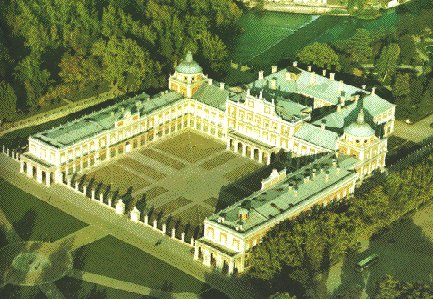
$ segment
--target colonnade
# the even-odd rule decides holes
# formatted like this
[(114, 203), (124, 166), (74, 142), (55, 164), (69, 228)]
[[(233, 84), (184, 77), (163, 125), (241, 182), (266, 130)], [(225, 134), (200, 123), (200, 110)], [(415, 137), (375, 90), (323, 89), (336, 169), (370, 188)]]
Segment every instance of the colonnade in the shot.
[(43, 166), (37, 163), (32, 163), (32, 161), (26, 158), (22, 158), (20, 161), (20, 172), (22, 173), (26, 173), (28, 177), (36, 179), (37, 183), (44, 184), (49, 187), (52, 183), (56, 182), (56, 176), (60, 175), (54, 171), (56, 170), (52, 168), (54, 167)]
[(252, 143), (248, 143), (242, 140), (240, 140), (234, 137), (228, 136), (227, 141), (226, 149), (240, 154), (245, 157), (247, 157), (260, 163), (266, 163), (268, 166), (271, 162), (271, 155), (273, 151), (272, 149), (267, 149), (262, 146)]
[(233, 253), (233, 255), (219, 251), (212, 247), (207, 245), (200, 242), (200, 240), (196, 240), (194, 250), (194, 260), (202, 262), (204, 266), (209, 267), (213, 267), (217, 270), (224, 273), (230, 275), (236, 272), (244, 272), (244, 256), (240, 253)]

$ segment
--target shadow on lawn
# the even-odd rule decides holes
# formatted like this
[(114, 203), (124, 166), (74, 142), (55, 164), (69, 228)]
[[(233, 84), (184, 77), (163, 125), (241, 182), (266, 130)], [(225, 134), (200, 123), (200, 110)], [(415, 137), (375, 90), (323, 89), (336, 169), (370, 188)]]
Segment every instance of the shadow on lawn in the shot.
[(37, 216), (35, 211), (31, 209), (26, 212), (21, 219), (13, 223), (13, 227), (14, 227), (17, 234), (24, 240), (29, 240), (32, 234), (36, 219), (36, 215)]

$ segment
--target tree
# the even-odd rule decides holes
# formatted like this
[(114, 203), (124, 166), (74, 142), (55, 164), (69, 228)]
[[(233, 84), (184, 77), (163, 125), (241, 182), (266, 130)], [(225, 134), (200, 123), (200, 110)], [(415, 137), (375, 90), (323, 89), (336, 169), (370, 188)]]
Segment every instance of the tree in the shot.
[(315, 42), (305, 47), (299, 52), (297, 56), (300, 62), (306, 64), (310, 64), (322, 68), (330, 69), (334, 67), (338, 70), (340, 69), (340, 65), (339, 58), (335, 51), (328, 45), (323, 43)]
[(14, 115), (16, 111), (17, 98), (14, 90), (10, 84), (4, 81), (0, 81), (0, 121), (5, 118), (7, 119)]
[(159, 65), (151, 61), (149, 53), (141, 48), (134, 40), (127, 38), (121, 38), (113, 37), (107, 42), (100, 40), (94, 45), (92, 51), (95, 56), (100, 58), (102, 63), (103, 69), (102, 74), (103, 78), (109, 82), (112, 86), (124, 91), (135, 91), (145, 87), (151, 87), (154, 82), (152, 75), (159, 72)]
[(201, 34), (199, 38), (204, 59), (208, 62), (210, 67), (212, 71), (218, 72), (223, 70), (226, 65), (227, 58), (228, 52), (225, 45), (222, 41), (218, 36), (213, 36), (210, 32), (206, 31)]
[(401, 58), (402, 62), (406, 64), (410, 64), (418, 62), (419, 59), (418, 54), (416, 47), (416, 45), (412, 36), (410, 35), (404, 35), (400, 37), (398, 43), (401, 51)]
[(411, 84), (410, 75), (407, 73), (398, 73), (396, 76), (393, 86), (393, 95), (399, 98), (408, 96), (410, 92), (410, 82)]
[(359, 64), (368, 63), (371, 59), (373, 55), (371, 43), (372, 45), (372, 40), (373, 41), (369, 31), (362, 28), (356, 29), (356, 30), (354, 35), (350, 38), (341, 42), (336, 45), (339, 49), (348, 55), (352, 61)]
[(26, 103), (28, 108), (34, 108), (38, 105), (38, 101), (41, 96), (45, 93), (52, 82), (50, 78), (50, 73), (46, 69), (42, 69), (40, 57), (39, 56), (30, 54), (30, 55), (26, 57), (16, 66), (14, 75), (16, 80), (17, 80), (23, 84), (26, 93), (27, 99)]
[(379, 58), (376, 65), (376, 68), (380, 81), (385, 82), (387, 78), (391, 77), (395, 72), (400, 53), (400, 48), (398, 44), (392, 43), (392, 44), (385, 46), (382, 50)]

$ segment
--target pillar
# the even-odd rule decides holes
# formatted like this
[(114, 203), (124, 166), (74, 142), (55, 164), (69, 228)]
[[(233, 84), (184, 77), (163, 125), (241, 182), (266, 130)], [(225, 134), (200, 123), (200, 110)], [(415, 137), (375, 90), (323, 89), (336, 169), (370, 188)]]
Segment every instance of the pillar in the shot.
[(176, 230), (177, 229), (173, 228), (171, 230), (171, 238), (174, 239), (175, 239), (175, 234)]
[(242, 156), (246, 156), (246, 145), (244, 144), (242, 144)]
[(28, 177), (32, 177), (33, 175), (33, 165), (31, 163), (27, 163), (27, 175)]
[(263, 161), (263, 155), (262, 157), (263, 153), (260, 149), (259, 151), (259, 158), (258, 159), (259, 163), (262, 163)]
[(156, 229), (157, 229), (157, 222), (156, 218), (153, 222), (153, 228)]
[(191, 237), (190, 245), (193, 246), (194, 246), (195, 243), (194, 238), (195, 237)]
[(83, 185), (83, 193), (86, 197), (87, 191), (87, 186), (85, 185)]
[(40, 167), (41, 166), (37, 166), (37, 181), (38, 183), (42, 183), (42, 171)]
[(254, 148), (251, 148), (250, 155), (250, 159), (253, 160), (254, 160)]
[(100, 203), (103, 203), (103, 193), (100, 193), (99, 199)]
[(208, 250), (206, 248), (203, 252), (203, 265), (208, 266), (206, 267), (210, 267), (211, 265), (211, 256)]
[(237, 140), (233, 140), (234, 144), (234, 152), (236, 152), (237, 153), (239, 149), (238, 146), (238, 141)]
[(199, 258), (199, 247), (197, 246), (195, 246), (194, 251), (194, 260), (198, 260)]
[(75, 190), (78, 191), (79, 186), (77, 181), (76, 183), (75, 181)]
[(148, 217), (147, 213), (144, 217), (144, 224), (147, 225), (148, 225)]
[(229, 150), (230, 148), (230, 143), (231, 139), (229, 138), (227, 139), (226, 150)]
[(140, 211), (135, 207), (134, 207), (130, 214), (130, 217), (131, 221), (136, 222), (138, 222), (140, 218)]
[(71, 179), (69, 176), (67, 179), (67, 186), (70, 187), (71, 187)]
[(121, 199), (119, 199), (116, 203), (116, 208), (115, 206), (116, 212), (116, 214), (124, 214), (125, 210), (125, 205)]
[(93, 188), (91, 191), (91, 199), (94, 200), (95, 200), (95, 191)]
[(267, 163), (266, 161), (267, 164), (265, 165), (270, 165), (271, 161), (271, 157), (270, 153), (267, 153)]
[(233, 274), (234, 268), (234, 263), (233, 261), (229, 261), (228, 266), (228, 273), (229, 275)]
[(20, 173), (23, 173), (24, 171), (24, 162), (22, 161), (20, 161)]
[(165, 234), (166, 232), (166, 224), (164, 224), (166, 223), (162, 224), (162, 233)]
[(221, 256), (220, 255), (216, 255), (215, 260), (216, 258), (216, 267), (218, 270), (222, 270), (223, 266), (223, 260)]
[(45, 183), (47, 187), (49, 187), (51, 182), (50, 183), (51, 177), (51, 173), (47, 172), (46, 173), (46, 181)]
[(108, 206), (111, 207), (112, 203), (112, 199), (110, 196), (108, 199)]
[(183, 231), (181, 234), (181, 241), (184, 242), (185, 240), (185, 234)]
[(8, 155), (9, 157), (10, 152), (8, 151), (10, 151), (8, 147), (6, 150), (7, 157)]

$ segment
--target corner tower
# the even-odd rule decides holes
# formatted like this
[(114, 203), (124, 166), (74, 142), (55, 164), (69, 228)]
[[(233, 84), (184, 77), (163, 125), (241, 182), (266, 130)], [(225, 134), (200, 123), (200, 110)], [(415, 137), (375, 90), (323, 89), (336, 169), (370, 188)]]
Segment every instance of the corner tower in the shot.
[(193, 95), (207, 78), (203, 73), (203, 71), (201, 67), (193, 58), (191, 51), (188, 51), (185, 57), (181, 62), (175, 69), (175, 73), (169, 77), (169, 89), (180, 93), (189, 99)]

